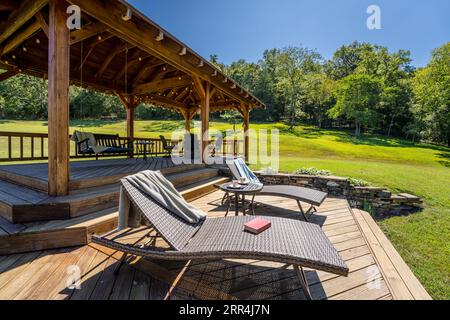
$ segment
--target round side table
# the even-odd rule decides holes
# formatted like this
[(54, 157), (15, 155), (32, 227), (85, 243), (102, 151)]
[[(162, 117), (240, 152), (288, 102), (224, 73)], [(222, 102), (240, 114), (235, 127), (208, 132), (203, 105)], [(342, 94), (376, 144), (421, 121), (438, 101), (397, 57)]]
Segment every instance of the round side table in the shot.
[[(256, 184), (252, 183), (245, 185), (239, 185), (239, 188), (234, 188), (232, 183), (225, 183), (227, 184), (220, 185), (219, 188), (226, 193), (226, 197), (228, 198), (228, 205), (227, 210), (225, 216), (227, 216), (231, 207), (232, 198), (231, 198), (230, 194), (234, 194), (234, 198), (235, 214), (237, 217), (239, 214), (239, 204), (243, 205), (242, 206), (242, 212), (245, 216), (247, 213), (247, 211), (251, 211), (251, 215), (255, 215), (254, 208), (254, 201), (255, 195), (263, 189), (263, 184)], [(251, 201), (246, 201), (246, 196), (252, 196)], [(249, 203), (247, 207), (246, 209), (246, 203)]]

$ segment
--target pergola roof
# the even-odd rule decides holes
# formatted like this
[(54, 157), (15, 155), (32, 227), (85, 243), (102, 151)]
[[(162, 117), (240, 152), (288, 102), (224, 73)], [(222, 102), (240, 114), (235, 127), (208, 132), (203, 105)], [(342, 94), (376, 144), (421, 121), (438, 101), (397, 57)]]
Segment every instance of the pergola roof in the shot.
[[(138, 100), (182, 112), (199, 110), (201, 98), (204, 94), (203, 83), (209, 82), (212, 86), (210, 112), (232, 109), (241, 110), (243, 105), (251, 108), (264, 107), (263, 103), (224, 74), (217, 68), (123, 0), (67, 0), (68, 4), (78, 5), (82, 12), (82, 29), (71, 31), (70, 66), (70, 80), (72, 84), (107, 93), (125, 96), (135, 96)], [(23, 73), (46, 78), (48, 70), (48, 0), (0, 0), (0, 45), (0, 67), (9, 70), (0, 76), (0, 81), (18, 73)], [(122, 18), (130, 8), (133, 16), (129, 20)]]

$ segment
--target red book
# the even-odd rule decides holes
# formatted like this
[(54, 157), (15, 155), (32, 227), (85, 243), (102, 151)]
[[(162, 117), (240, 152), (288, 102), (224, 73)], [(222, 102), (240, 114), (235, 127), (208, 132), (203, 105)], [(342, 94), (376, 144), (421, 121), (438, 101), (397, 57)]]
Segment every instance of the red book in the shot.
[(252, 220), (245, 224), (244, 226), (244, 230), (254, 234), (259, 234), (271, 227), (271, 223), (270, 221), (258, 218), (253, 220)]

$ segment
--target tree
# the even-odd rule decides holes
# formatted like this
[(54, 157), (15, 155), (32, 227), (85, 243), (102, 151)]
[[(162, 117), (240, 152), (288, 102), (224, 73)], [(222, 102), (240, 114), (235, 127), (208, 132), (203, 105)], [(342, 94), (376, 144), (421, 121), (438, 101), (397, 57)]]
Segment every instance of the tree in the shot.
[(320, 128), (322, 128), (323, 122), (327, 117), (327, 113), (330, 108), (336, 103), (335, 99), (336, 81), (332, 80), (322, 73), (317, 73), (306, 76), (305, 80), (306, 98), (311, 114), (315, 119), (316, 125)]
[(340, 80), (350, 75), (354, 74), (362, 59), (362, 56), (365, 51), (370, 51), (373, 46), (367, 43), (362, 43), (355, 41), (349, 45), (345, 45), (341, 47), (334, 53), (333, 58), (325, 63), (324, 68), (326, 75), (335, 80)]
[(286, 104), (286, 110), (289, 117), (289, 124), (291, 128), (295, 125), (296, 119), (300, 117), (303, 113), (302, 107), (306, 99), (306, 92), (304, 82), (306, 75), (320, 71), (320, 63), (321, 57), (317, 52), (301, 47), (290, 47), (282, 50), (277, 57), (278, 70), (277, 77), (277, 85), (278, 93), (283, 97)]
[(433, 141), (446, 143), (450, 147), (450, 41), (441, 47), (433, 51), (431, 62), (424, 68), (418, 71), (413, 81), (414, 103), (414, 112), (422, 118), (424, 122), (425, 130), (424, 135)]
[(382, 91), (382, 84), (380, 80), (366, 75), (351, 75), (341, 80), (336, 94), (337, 100), (336, 104), (328, 113), (331, 117), (336, 118), (343, 116), (350, 120), (354, 121), (355, 127), (355, 135), (358, 136), (361, 134), (361, 127), (364, 126), (370, 127), (375, 125), (379, 117), (377, 109), (380, 99), (380, 95)]

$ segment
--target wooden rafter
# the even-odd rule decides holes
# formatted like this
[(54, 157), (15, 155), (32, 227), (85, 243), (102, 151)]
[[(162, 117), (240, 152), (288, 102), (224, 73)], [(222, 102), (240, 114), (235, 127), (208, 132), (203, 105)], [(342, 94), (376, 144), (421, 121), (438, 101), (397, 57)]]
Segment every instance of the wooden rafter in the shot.
[(121, 18), (125, 8), (124, 3), (113, 1), (108, 1), (92, 0), (88, 1), (80, 0), (67, 0), (69, 2), (80, 6), (84, 12), (94, 17), (106, 25), (114, 33), (120, 38), (165, 61), (187, 74), (196, 76), (216, 86), (227, 93), (232, 98), (245, 103), (250, 103), (253, 97), (244, 98), (237, 90), (231, 90), (229, 84), (222, 83), (222, 77), (213, 77), (212, 75), (216, 69), (209, 65), (205, 65), (201, 68), (198, 67), (198, 63), (199, 57), (194, 54), (190, 51), (185, 55), (179, 56), (180, 43), (170, 37), (165, 37), (164, 41), (157, 41), (156, 37), (161, 30), (148, 20), (143, 22), (136, 19), (132, 21), (125, 21)]
[(191, 88), (187, 87), (175, 98), (175, 101), (180, 102), (185, 100), (182, 99), (185, 99), (187, 97), (190, 92), (190, 89)]
[(183, 76), (179, 77), (174, 77), (162, 80), (154, 81), (148, 83), (140, 84), (133, 88), (133, 94), (146, 94), (159, 91), (176, 88), (187, 86), (192, 82), (191, 78), (187, 76)]
[(132, 48), (132, 46), (130, 46), (126, 43), (118, 43), (114, 48), (108, 55), (104, 60), (101, 66), (97, 72), (95, 76), (97, 77), (101, 77), (106, 70), (109, 65), (115, 57), (119, 54), (124, 51)]
[(49, 27), (47, 22), (41, 12), (38, 12), (35, 17), (40, 24), (41, 28), (48, 38), (49, 32)]
[(149, 61), (142, 67), (141, 67), (137, 75), (132, 79), (130, 83), (132, 87), (135, 87), (143, 78), (148, 72), (150, 69), (154, 69), (155, 67), (154, 61)]
[(152, 57), (151, 55), (144, 53), (139, 50), (136, 50), (131, 57), (131, 59), (127, 62), (129, 63), (124, 63), (122, 67), (116, 74), (114, 78), (114, 82), (116, 82), (123, 78), (128, 67), (129, 68), (134, 67), (136, 64), (141, 63), (145, 63), (145, 61)]
[(94, 50), (97, 45), (103, 42), (108, 40), (113, 37), (115, 36), (111, 34), (107, 33), (102, 34), (99, 38), (92, 39), (87, 45), (81, 61), (77, 68), (78, 72), (85, 63)]
[(186, 108), (186, 106), (182, 103), (177, 102), (173, 100), (160, 96), (156, 95), (152, 95), (147, 97), (148, 96), (143, 97), (143, 99), (153, 104), (173, 108), (179, 110), (187, 109)]
[(9, 38), (4, 44), (3, 49), (0, 55), (4, 55), (8, 53), (13, 50), (20, 45), (25, 41), (32, 36), (41, 29), (41, 25), (38, 20), (36, 20), (31, 22), (24, 30), (18, 33), (13, 37)]
[(71, 32), (70, 37), (70, 44), (73, 45), (77, 43), (90, 38), (98, 35), (106, 31), (107, 29), (103, 24), (96, 22), (97, 23), (92, 23), (82, 27), (81, 29)]
[(206, 94), (205, 89), (202, 82), (198, 77), (194, 76), (193, 77), (194, 86), (195, 90), (199, 96), (201, 100), (205, 99)]
[(6, 21), (3, 22), (0, 26), (0, 44), (1, 44), (12, 35), (21, 27), (28, 21), (33, 18), (36, 14), (38, 12), (47, 4), (48, 0), (23, 0), (19, 8), (18, 8), (11, 13)]

